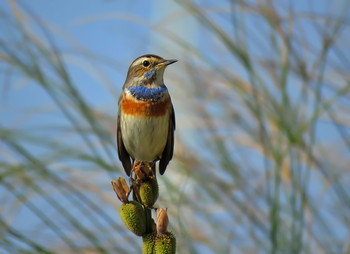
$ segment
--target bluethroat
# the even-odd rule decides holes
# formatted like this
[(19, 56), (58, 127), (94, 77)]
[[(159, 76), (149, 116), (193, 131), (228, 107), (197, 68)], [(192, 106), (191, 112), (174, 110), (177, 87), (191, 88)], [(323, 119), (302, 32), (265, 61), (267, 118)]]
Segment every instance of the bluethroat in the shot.
[(165, 68), (169, 65), (178, 61), (176, 60), (166, 60), (156, 55), (149, 54), (138, 57), (130, 65), (120, 98), (118, 103), (117, 134), (118, 155), (121, 162), (127, 175), (130, 176), (133, 166), (136, 161), (154, 163), (159, 160), (159, 169), (160, 175), (164, 173), (169, 162), (173, 157), (175, 118), (174, 110), (168, 90), (164, 83), (163, 77)]

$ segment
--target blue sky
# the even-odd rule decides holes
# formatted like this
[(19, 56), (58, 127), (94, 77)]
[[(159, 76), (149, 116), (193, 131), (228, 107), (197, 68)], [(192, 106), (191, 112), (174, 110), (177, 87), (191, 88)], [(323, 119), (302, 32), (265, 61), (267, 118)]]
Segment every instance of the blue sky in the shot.
[[(88, 101), (94, 105), (102, 107), (111, 114), (115, 113), (115, 108), (111, 108), (112, 103), (117, 99), (124, 81), (128, 67), (132, 60), (143, 54), (150, 53), (158, 54), (166, 58), (179, 58), (179, 64), (181, 69), (181, 59), (184, 55), (176, 44), (167, 39), (163, 32), (152, 26), (161, 27), (165, 21), (170, 23), (159, 29), (175, 32), (180, 38), (191, 32), (192, 36), (186, 39), (189, 43), (196, 40), (192, 27), (193, 21), (187, 22), (187, 18), (178, 21), (174, 18), (168, 22), (165, 17), (174, 14), (183, 16), (183, 12), (172, 1), (166, 4), (161, 1), (150, 1), (146, 2), (132, 1), (36, 1), (22, 2), (24, 7), (42, 21), (44, 26), (50, 29), (54, 36), (54, 40), (64, 57), (73, 80)], [(36, 87), (23, 87), (23, 79), (18, 79), (16, 93), (16, 97), (21, 99), (24, 108), (29, 108), (29, 103), (34, 109), (36, 104), (41, 105), (47, 97), (42, 96), (42, 91)], [(13, 93), (14, 89), (5, 89), (5, 107), (13, 109), (21, 106), (11, 101), (12, 96), (6, 96), (6, 92)], [(87, 51), (100, 58), (95, 60), (88, 56), (88, 61), (79, 58), (80, 54)]]

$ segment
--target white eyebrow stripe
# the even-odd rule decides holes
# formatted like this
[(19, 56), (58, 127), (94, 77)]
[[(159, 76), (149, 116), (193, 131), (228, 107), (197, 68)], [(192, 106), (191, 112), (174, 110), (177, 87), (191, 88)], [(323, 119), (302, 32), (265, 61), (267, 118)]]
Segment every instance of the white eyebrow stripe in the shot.
[(132, 65), (133, 66), (141, 64), (145, 59), (148, 59), (146, 57), (142, 57), (142, 58), (136, 60)]
[(154, 58), (153, 57), (149, 57), (143, 56), (145, 57), (142, 57), (138, 59), (137, 59), (133, 62), (131, 66), (134, 66), (139, 65), (145, 60), (153, 61)]
[(145, 60), (149, 60), (151, 62), (156, 62), (160, 60), (165, 60), (160, 57), (151, 55), (149, 56), (143, 56), (135, 60), (134, 61), (131, 65), (132, 66), (134, 66), (142, 64), (143, 61)]

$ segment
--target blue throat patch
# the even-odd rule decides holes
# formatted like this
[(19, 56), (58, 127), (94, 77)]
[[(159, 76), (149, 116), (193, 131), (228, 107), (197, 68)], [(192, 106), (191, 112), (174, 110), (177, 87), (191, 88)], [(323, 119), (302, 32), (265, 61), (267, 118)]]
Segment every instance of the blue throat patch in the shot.
[(149, 88), (145, 86), (137, 86), (129, 87), (128, 89), (133, 97), (134, 97), (138, 100), (147, 101), (152, 101), (154, 102), (160, 100), (163, 96), (166, 91), (167, 93), (167, 89), (165, 85), (162, 85), (162, 86), (155, 88)]
[(146, 72), (144, 75), (145, 78), (149, 79), (153, 77), (156, 73), (156, 71), (155, 70), (151, 70), (151, 71)]

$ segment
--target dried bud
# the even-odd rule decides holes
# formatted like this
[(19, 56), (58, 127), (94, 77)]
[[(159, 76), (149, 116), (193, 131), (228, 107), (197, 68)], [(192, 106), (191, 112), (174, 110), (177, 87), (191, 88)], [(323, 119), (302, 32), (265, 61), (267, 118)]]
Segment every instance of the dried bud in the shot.
[(124, 178), (120, 177), (119, 176), (118, 181), (112, 180), (112, 185), (113, 189), (118, 197), (119, 200), (125, 204), (126, 203), (128, 203), (128, 198), (130, 193), (130, 189), (127, 184)]
[(168, 222), (169, 222), (168, 219), (167, 210), (162, 208), (161, 209), (157, 209), (157, 221), (156, 226), (158, 235), (159, 234), (165, 234), (167, 230)]
[(126, 204), (122, 204), (119, 210), (120, 216), (125, 225), (130, 231), (139, 236), (141, 236), (145, 234), (146, 230), (146, 219), (144, 209), (141, 204), (135, 201), (130, 201), (130, 202)]
[(164, 234), (158, 234), (156, 235), (155, 240), (154, 253), (169, 254), (175, 254), (176, 252), (176, 239), (172, 233), (168, 231)]
[(140, 202), (147, 207), (151, 209), (153, 208), (153, 206), (158, 198), (159, 194), (159, 190), (157, 180), (155, 177), (150, 177), (145, 181), (141, 183), (139, 190), (139, 194)]

